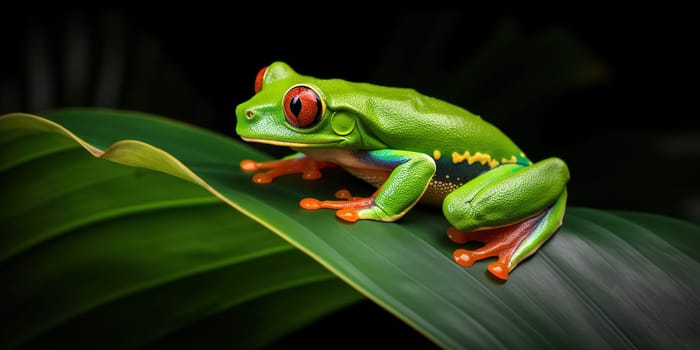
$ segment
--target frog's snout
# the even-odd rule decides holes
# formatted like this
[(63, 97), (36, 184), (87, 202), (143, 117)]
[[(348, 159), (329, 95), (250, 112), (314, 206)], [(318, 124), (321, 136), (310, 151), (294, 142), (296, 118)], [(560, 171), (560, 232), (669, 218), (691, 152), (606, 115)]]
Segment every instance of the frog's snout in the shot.
[(244, 115), (246, 119), (250, 120), (254, 118), (256, 114), (255, 108), (250, 106), (246, 106), (245, 104), (241, 104), (236, 107), (235, 113), (238, 118), (242, 118)]

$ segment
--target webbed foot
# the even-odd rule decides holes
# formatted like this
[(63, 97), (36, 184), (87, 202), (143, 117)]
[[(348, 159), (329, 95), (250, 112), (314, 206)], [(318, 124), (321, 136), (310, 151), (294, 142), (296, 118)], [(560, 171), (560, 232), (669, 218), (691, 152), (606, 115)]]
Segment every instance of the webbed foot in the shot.
[(509, 272), (514, 268), (517, 263), (513, 261), (512, 257), (514, 252), (519, 248), (524, 240), (533, 233), (535, 227), (545, 214), (542, 213), (535, 216), (512, 225), (498, 228), (486, 229), (470, 232), (463, 232), (453, 227), (448, 228), (447, 233), (448, 237), (453, 241), (461, 244), (474, 241), (484, 243), (484, 246), (474, 250), (458, 249), (453, 252), (453, 257), (455, 262), (462, 266), (468, 267), (473, 265), (477, 261), (492, 257), (498, 257), (498, 261), (491, 263), (488, 267), (488, 271), (499, 279), (507, 280), (509, 276)]
[(305, 209), (312, 210), (323, 209), (336, 209), (336, 216), (340, 219), (347, 222), (355, 222), (361, 219), (372, 218), (369, 214), (375, 206), (375, 198), (378, 192), (376, 192), (369, 197), (355, 197), (347, 189), (341, 189), (335, 193), (335, 197), (341, 200), (320, 200), (313, 198), (305, 198), (300, 201), (300, 206)]
[(251, 160), (245, 160), (241, 161), (240, 166), (242, 170), (249, 172), (264, 170), (255, 174), (252, 179), (253, 182), (259, 184), (267, 184), (272, 182), (275, 178), (286, 175), (293, 174), (302, 174), (302, 178), (306, 180), (319, 180), (322, 176), (320, 169), (334, 167), (336, 164), (325, 161), (318, 161), (309, 157), (298, 157), (271, 161), (259, 162)]

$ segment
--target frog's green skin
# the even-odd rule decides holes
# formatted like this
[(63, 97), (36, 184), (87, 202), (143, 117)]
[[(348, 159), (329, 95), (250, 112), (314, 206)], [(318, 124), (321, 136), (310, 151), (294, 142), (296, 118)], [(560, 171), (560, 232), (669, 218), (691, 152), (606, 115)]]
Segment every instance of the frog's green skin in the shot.
[[(236, 106), (237, 132), (244, 140), (290, 147), (298, 152), (282, 162), (256, 163), (249, 161), (242, 166), (245, 170), (271, 169), (265, 183), (277, 176), (302, 171), (307, 178), (320, 178), (319, 169), (332, 162), (379, 188), (371, 198), (351, 198), (346, 201), (321, 201), (306, 199), (301, 204), (308, 209), (336, 208), (339, 217), (349, 221), (360, 219), (394, 221), (402, 217), (419, 201), (442, 206), (445, 217), (453, 227), (447, 233), (456, 242), (475, 240), (485, 241), (488, 245), (473, 251), (458, 249), (454, 254), (454, 260), (468, 267), (476, 260), (498, 255), (499, 261), (490, 265), (488, 270), (502, 279), (521, 261), (536, 251), (561, 225), (566, 203), (566, 186), (569, 176), (566, 164), (558, 158), (549, 158), (533, 164), (511, 140), (493, 125), (464, 109), (441, 100), (423, 95), (412, 89), (387, 87), (334, 79), (320, 79), (298, 74), (284, 62), (274, 62), (259, 73), (256, 82), (256, 94), (249, 100)], [(294, 170), (283, 169), (295, 163)]]

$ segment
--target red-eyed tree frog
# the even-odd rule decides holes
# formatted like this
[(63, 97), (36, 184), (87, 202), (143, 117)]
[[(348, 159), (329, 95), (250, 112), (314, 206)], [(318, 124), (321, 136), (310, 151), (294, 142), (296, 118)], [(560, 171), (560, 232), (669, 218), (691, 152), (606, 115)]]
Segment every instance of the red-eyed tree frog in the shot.
[(335, 209), (337, 217), (348, 222), (366, 219), (388, 222), (397, 221), (419, 202), (440, 206), (448, 223), (447, 235), (454, 242), (478, 241), (485, 244), (475, 250), (456, 249), (453, 254), (454, 262), (469, 267), (476, 261), (491, 257), (499, 257), (487, 269), (495, 276), (505, 281), (517, 265), (535, 252), (562, 224), (566, 203), (569, 172), (565, 162), (555, 157), (532, 163), (509, 137), (479, 116), (451, 103), (424, 95), (413, 89), (381, 86), (338, 79), (320, 79), (299, 74), (284, 62), (275, 62), (259, 71), (255, 79), (253, 97), (237, 106), (235, 113), (237, 118), (236, 132), (245, 141), (291, 147), (296, 153), (277, 161), (259, 162), (244, 159), (240, 165), (244, 171), (257, 172), (251, 180), (264, 185), (285, 174), (300, 174), (307, 180), (319, 179), (323, 168), (338, 166), (378, 188), (370, 197), (355, 197), (345, 190), (337, 191), (335, 200), (302, 199), (299, 206), (312, 210), (324, 208)]

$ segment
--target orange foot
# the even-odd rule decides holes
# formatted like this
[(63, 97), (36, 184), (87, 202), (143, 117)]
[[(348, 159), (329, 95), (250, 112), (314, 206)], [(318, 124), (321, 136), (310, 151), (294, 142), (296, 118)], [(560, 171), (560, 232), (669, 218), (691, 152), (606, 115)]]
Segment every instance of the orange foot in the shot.
[(335, 167), (334, 163), (323, 161), (318, 161), (306, 156), (300, 157), (273, 161), (259, 162), (251, 160), (243, 160), (240, 164), (241, 169), (248, 172), (262, 170), (268, 170), (266, 171), (257, 173), (253, 176), (252, 181), (259, 184), (267, 184), (272, 182), (275, 178), (286, 175), (293, 174), (302, 174), (303, 179), (308, 180), (316, 180), (322, 177), (321, 169)]
[(484, 243), (485, 245), (475, 250), (459, 249), (454, 251), (453, 255), (454, 261), (460, 265), (468, 267), (473, 265), (477, 261), (487, 258), (494, 257), (498, 257), (498, 261), (490, 264), (487, 269), (495, 276), (503, 280), (507, 280), (510, 272), (514, 266), (510, 266), (510, 259), (512, 254), (519, 246), (524, 239), (530, 234), (540, 218), (540, 215), (528, 219), (509, 226), (468, 232), (464, 232), (452, 227), (448, 228), (447, 235), (453, 242), (463, 244), (472, 241)]
[(378, 192), (378, 191), (369, 197), (354, 197), (347, 189), (341, 189), (335, 193), (335, 197), (343, 200), (320, 200), (313, 198), (305, 198), (300, 201), (300, 206), (305, 209), (311, 210), (315, 210), (323, 208), (332, 209), (337, 209), (336, 216), (341, 219), (348, 222), (355, 222), (362, 218), (357, 210), (368, 208), (374, 205), (374, 200)]

